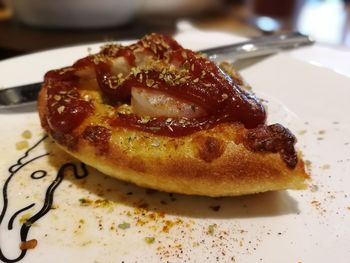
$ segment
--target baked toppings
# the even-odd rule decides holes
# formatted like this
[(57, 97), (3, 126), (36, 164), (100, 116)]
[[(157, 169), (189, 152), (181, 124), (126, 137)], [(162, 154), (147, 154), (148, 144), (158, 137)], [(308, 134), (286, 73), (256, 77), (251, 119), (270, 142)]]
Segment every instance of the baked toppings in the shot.
[[(206, 129), (221, 122), (241, 122), (248, 128), (253, 128), (265, 122), (266, 115), (263, 107), (255, 97), (240, 88), (236, 80), (229, 77), (212, 62), (199, 54), (183, 48), (172, 39), (162, 35), (152, 34), (145, 37), (135, 44), (129, 46), (107, 45), (98, 54), (92, 55), (78, 61), (71, 67), (49, 72), (46, 76), (46, 81), (54, 80), (60, 80), (62, 86), (59, 91), (50, 89), (49, 102), (53, 104), (50, 124), (65, 132), (74, 129), (73, 123), (79, 123), (91, 110), (87, 103), (78, 98), (76, 87), (77, 79), (85, 78), (88, 71), (96, 80), (99, 88), (108, 103), (117, 106), (121, 102), (133, 102), (136, 106), (139, 101), (148, 102), (158, 99), (158, 103), (138, 105), (138, 109), (143, 108), (152, 108), (152, 110), (144, 111), (150, 115), (142, 115), (142, 111), (137, 110), (122, 118), (128, 120), (128, 127), (136, 129), (171, 136), (177, 136), (191, 133), (197, 130)], [(139, 120), (145, 116), (159, 118), (152, 122), (153, 126)], [(111, 123), (127, 126), (124, 121), (119, 120), (120, 116), (116, 116)], [(69, 104), (73, 104), (78, 110), (70, 113)], [(170, 123), (161, 122), (168, 117), (175, 119)], [(71, 117), (75, 118), (73, 122), (63, 120)], [(169, 109), (172, 114), (162, 109), (162, 105)], [(160, 111), (165, 115), (153, 114)], [(180, 129), (184, 131), (175, 132)]]
[[(287, 166), (293, 168), (297, 162), (297, 155), (294, 150), (295, 138), (288, 130), (278, 124), (269, 126), (265, 125), (266, 115), (264, 107), (252, 94), (242, 88), (243, 83), (241, 78), (226, 64), (223, 71), (215, 64), (207, 59), (203, 55), (181, 47), (175, 40), (165, 36), (151, 33), (133, 45), (125, 46), (111, 44), (104, 46), (100, 53), (89, 56), (79, 60), (72, 66), (48, 72), (45, 77), (45, 85), (47, 89), (47, 123), (55, 137), (62, 141), (70, 137), (79, 140), (73, 135), (69, 135), (87, 118), (95, 113), (96, 104), (105, 104), (109, 106), (108, 114), (99, 116), (103, 121), (104, 125), (88, 126), (82, 134), (82, 138), (93, 144), (98, 144), (101, 152), (106, 152), (109, 139), (111, 135), (111, 129), (118, 127), (142, 131), (158, 135), (173, 137), (188, 135), (201, 130), (205, 130), (222, 123), (242, 123), (248, 130), (243, 141), (245, 146), (252, 151), (279, 153)], [(84, 90), (96, 89), (98, 99), (84, 94)], [(215, 158), (211, 156), (203, 158), (209, 161)], [(209, 151), (212, 144), (208, 143)], [(226, 72), (230, 72), (231, 78)]]

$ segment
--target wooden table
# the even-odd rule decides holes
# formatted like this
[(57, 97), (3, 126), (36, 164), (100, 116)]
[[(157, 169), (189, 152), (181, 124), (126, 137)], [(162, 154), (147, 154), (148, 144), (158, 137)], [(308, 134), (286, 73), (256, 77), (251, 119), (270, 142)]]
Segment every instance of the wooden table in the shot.
[(27, 26), (11, 19), (0, 21), (0, 59), (16, 55), (63, 46), (74, 45), (85, 43), (99, 42), (113, 40), (135, 39), (140, 37), (147, 33), (154, 32), (158, 32), (172, 35), (175, 31), (175, 21), (166, 20), (163, 24), (159, 25), (151, 23), (144, 19), (137, 18), (133, 22), (123, 26), (103, 29), (85, 30), (50, 29), (46, 28), (40, 28)]
[[(0, 60), (14, 56), (23, 54), (62, 46), (75, 45), (84, 43), (99, 42), (109, 40), (118, 40), (139, 38), (147, 33), (154, 32), (169, 34), (173, 34), (176, 29), (176, 22), (180, 18), (164, 16), (155, 17), (139, 16), (130, 23), (124, 26), (111, 28), (90, 30), (74, 30), (52, 29), (32, 27), (21, 24), (13, 19), (11, 14), (8, 10), (0, 9)], [(246, 6), (242, 4), (227, 4), (225, 8), (201, 15), (188, 18), (196, 26), (203, 29), (223, 30), (247, 37), (251, 37), (263, 35), (264, 33), (249, 22), (247, 18)], [(339, 44), (350, 45), (350, 24), (349, 20), (350, 8), (348, 5), (347, 12), (347, 20), (343, 28), (338, 30), (344, 30), (344, 36), (342, 40)]]

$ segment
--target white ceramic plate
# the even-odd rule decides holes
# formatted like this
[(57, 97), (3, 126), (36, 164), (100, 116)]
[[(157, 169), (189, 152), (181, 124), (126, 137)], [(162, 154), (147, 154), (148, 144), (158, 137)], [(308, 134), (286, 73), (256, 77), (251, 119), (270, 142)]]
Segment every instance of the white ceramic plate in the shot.
[[(79, 163), (58, 150), (46, 138), (23, 159), (26, 150), (16, 150), (16, 143), (24, 140), (33, 146), (44, 136), (36, 112), (0, 112), (1, 134), (0, 154), (1, 188), (7, 195), (7, 207), (4, 211), (4, 195), (0, 199), (0, 207), (4, 213), (1, 224), (0, 243), (2, 258), (17, 259), (21, 253), (19, 247), (22, 227), (22, 238), (29, 228), (27, 240), (37, 239), (36, 249), (28, 250), (20, 262), (254, 262), (350, 262), (350, 175), (350, 124), (349, 117), (350, 79), (327, 69), (296, 60), (286, 55), (278, 55), (253, 66), (242, 73), (258, 95), (268, 101), (269, 122), (277, 121), (289, 127), (298, 137), (298, 147), (310, 162), (308, 166), (312, 176), (309, 189), (304, 191), (285, 191), (231, 198), (212, 198), (176, 195), (148, 191), (102, 175), (88, 167), (89, 175), (80, 180), (67, 171), (62, 181), (58, 169), (65, 163), (74, 161), (80, 169)], [(0, 86), (20, 85), (40, 80), (47, 70), (71, 64), (77, 58), (87, 55), (89, 46), (95, 52), (99, 45), (86, 45), (43, 52), (0, 62)], [(182, 38), (181, 42), (188, 48), (200, 49), (211, 46), (228, 43), (232, 40), (215, 33), (204, 42), (203, 36)], [(41, 210), (47, 213), (29, 227), (23, 223)], [(53, 209), (45, 210), (44, 201), (46, 191), (53, 194)], [(33, 138), (23, 139), (21, 135), (24, 130), (29, 130)], [(49, 156), (43, 156), (27, 164), (32, 159), (49, 152)], [(13, 216), (18, 211), (27, 207), (28, 209)], [(47, 171), (46, 177), (42, 171), (32, 173), (39, 170)], [(9, 230), (11, 220), (13, 229)]]

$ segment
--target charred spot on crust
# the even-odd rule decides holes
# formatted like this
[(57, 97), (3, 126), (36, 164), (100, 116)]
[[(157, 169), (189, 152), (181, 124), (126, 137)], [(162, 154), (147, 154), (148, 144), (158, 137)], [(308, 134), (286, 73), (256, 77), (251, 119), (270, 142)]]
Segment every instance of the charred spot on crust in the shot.
[(279, 153), (282, 159), (286, 164), (290, 168), (295, 168), (298, 161), (297, 154), (294, 147), (296, 140), (295, 136), (286, 128), (279, 124), (274, 124), (269, 126), (263, 125), (253, 129), (248, 130), (245, 134), (243, 140), (243, 144), (249, 149), (253, 151), (262, 152), (266, 152)]
[(198, 148), (197, 149), (199, 158), (205, 161), (206, 162), (211, 162), (216, 159), (220, 157), (224, 152), (225, 146), (224, 148), (224, 143), (220, 140), (214, 137), (210, 137), (204, 136), (206, 137), (197, 137), (196, 139)]
[(50, 132), (49, 132), (54, 140), (55, 140), (60, 144), (67, 147), (69, 151), (77, 151), (78, 149), (79, 137), (75, 135), (70, 133), (66, 134), (63, 133), (58, 131), (50, 130)]
[(111, 130), (105, 127), (97, 125), (89, 125), (91, 126), (87, 126), (82, 134), (82, 137), (94, 146), (98, 148), (99, 152), (99, 153), (104, 154), (102, 153), (107, 153), (109, 149), (109, 145), (108, 143), (112, 133)]

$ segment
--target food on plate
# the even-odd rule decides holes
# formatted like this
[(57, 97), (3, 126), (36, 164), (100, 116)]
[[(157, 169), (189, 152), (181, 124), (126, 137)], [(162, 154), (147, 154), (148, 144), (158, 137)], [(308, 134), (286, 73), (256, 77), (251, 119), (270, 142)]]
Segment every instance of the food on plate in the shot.
[(46, 74), (38, 102), (39, 115), (44, 129), (62, 149), (89, 165), (108, 175), (145, 187), (164, 191), (188, 194), (212, 196), (232, 196), (284, 189), (303, 189), (308, 176), (305, 172), (303, 162), (294, 147), (296, 140), (293, 134), (280, 124), (267, 125), (265, 108), (253, 95), (241, 87), (244, 84), (238, 74), (226, 67), (226, 73), (203, 55), (181, 47), (176, 41), (169, 37), (157, 34), (149, 34), (134, 44), (127, 46), (113, 44), (105, 45), (99, 53), (82, 58), (69, 67), (50, 71)]

